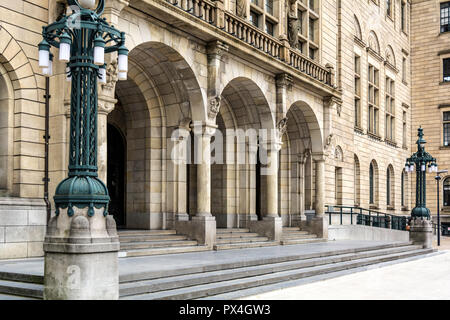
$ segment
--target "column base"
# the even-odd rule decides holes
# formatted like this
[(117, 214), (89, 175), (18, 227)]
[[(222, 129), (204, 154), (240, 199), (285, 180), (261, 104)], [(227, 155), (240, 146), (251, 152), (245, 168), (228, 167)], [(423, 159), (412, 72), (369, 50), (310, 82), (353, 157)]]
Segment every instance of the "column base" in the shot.
[(74, 214), (71, 218), (67, 213), (67, 209), (62, 209), (59, 215), (50, 219), (44, 244), (45, 259), (44, 280), (44, 299), (49, 300), (117, 300), (119, 296), (119, 285), (118, 252), (120, 247), (114, 219), (111, 215), (103, 216), (103, 208), (95, 209), (95, 213), (92, 217), (88, 216), (88, 208), (82, 209), (74, 208)]
[(412, 241), (414, 245), (421, 245), (425, 248), (431, 248), (432, 246), (433, 235), (432, 233), (433, 229), (431, 220), (413, 219), (410, 223), (410, 241)]
[(326, 217), (324, 216), (316, 216), (305, 212), (306, 217), (306, 221), (302, 221), (301, 224), (301, 229), (309, 232), (313, 234), (317, 235), (318, 238), (327, 239), (328, 239), (328, 221)]
[(268, 238), (269, 240), (276, 241), (280, 241), (282, 232), (282, 221), (281, 217), (264, 217), (262, 221), (247, 221), (247, 228), (251, 231), (249, 232), (257, 233)]
[(177, 232), (181, 234), (186, 235), (191, 239), (195, 240), (201, 245), (205, 245), (212, 248), (216, 241), (216, 221), (214, 216), (194, 216), (191, 221), (175, 221), (175, 228)]

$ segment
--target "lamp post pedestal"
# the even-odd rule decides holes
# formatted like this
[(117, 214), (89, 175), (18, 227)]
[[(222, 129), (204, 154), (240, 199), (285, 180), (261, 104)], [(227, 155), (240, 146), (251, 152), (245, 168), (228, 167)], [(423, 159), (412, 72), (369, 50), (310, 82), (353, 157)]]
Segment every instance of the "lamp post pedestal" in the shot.
[(422, 245), (424, 249), (433, 247), (432, 246), (433, 235), (432, 230), (432, 221), (424, 219), (412, 219), (410, 225), (410, 239), (414, 245)]
[(44, 284), (44, 300), (117, 300), (119, 296), (118, 252), (120, 246), (117, 234), (115, 222), (111, 215), (103, 216), (103, 208), (95, 209), (95, 215), (89, 216), (87, 208), (82, 209), (74, 208), (74, 213), (71, 217), (66, 213), (67, 209), (61, 209), (61, 213), (50, 220), (44, 244), (45, 257)]

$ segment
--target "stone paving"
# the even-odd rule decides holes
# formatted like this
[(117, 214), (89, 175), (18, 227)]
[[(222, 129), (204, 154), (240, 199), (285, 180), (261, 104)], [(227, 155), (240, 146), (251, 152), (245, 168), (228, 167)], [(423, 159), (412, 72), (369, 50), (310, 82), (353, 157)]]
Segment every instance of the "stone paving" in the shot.
[(450, 239), (446, 239), (444, 246), (448, 250), (440, 250), (441, 254), (402, 263), (382, 267), (376, 266), (368, 271), (357, 272), (339, 277), (278, 290), (246, 297), (242, 300), (364, 300), (368, 299), (375, 300), (450, 300), (450, 249)]

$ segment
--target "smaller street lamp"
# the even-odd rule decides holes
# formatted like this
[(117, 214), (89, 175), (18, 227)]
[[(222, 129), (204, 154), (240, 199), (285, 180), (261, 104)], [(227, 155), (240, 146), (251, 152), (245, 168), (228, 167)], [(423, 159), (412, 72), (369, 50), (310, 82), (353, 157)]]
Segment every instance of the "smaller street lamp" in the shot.
[(442, 179), (440, 175), (441, 174), (448, 173), (448, 170), (440, 170), (442, 171), (438, 171), (436, 177), (435, 177), (437, 184), (437, 243), (439, 247), (440, 245), (440, 236), (441, 232), (440, 219), (440, 202), (439, 198), (440, 186), (440, 180)]

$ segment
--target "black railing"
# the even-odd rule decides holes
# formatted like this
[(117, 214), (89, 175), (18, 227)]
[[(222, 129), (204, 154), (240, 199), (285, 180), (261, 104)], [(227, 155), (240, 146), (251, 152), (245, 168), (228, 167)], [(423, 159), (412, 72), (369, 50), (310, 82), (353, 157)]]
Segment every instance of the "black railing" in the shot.
[(339, 225), (348, 224), (344, 222), (345, 217), (348, 223), (353, 225), (356, 220), (356, 224), (361, 225), (397, 230), (405, 231), (408, 223), (407, 217), (401, 216), (397, 216), (373, 210), (358, 207), (342, 206), (337, 206), (327, 205), (325, 214), (329, 214), (329, 225), (333, 225), (333, 216), (339, 216)]

